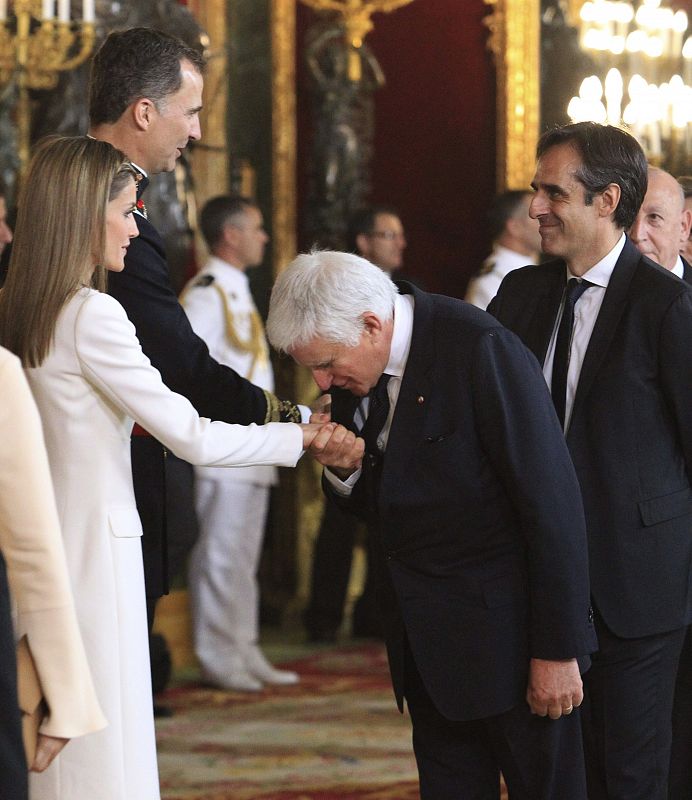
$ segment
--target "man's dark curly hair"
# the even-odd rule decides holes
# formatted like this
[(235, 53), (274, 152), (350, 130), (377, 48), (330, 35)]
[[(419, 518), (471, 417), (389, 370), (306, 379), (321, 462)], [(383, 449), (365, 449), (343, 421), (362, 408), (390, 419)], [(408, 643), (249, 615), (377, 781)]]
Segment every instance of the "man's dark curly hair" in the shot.
[(151, 28), (133, 28), (125, 31), (111, 32), (94, 57), (91, 70), (89, 108), (90, 121), (92, 125), (116, 122), (133, 102), (146, 97), (157, 105), (180, 88), (182, 81), (180, 60), (188, 60), (202, 74), (206, 63), (203, 55), (177, 38)]
[(623, 129), (593, 122), (580, 122), (548, 130), (540, 138), (537, 148), (537, 159), (553, 147), (564, 144), (570, 144), (581, 156), (582, 164), (576, 174), (577, 179), (584, 185), (586, 204), (591, 205), (594, 195), (603, 192), (612, 182), (621, 188), (621, 197), (614, 215), (614, 222), (620, 229), (629, 229), (633, 224), (647, 190), (648, 176), (648, 166), (644, 152), (635, 138)]

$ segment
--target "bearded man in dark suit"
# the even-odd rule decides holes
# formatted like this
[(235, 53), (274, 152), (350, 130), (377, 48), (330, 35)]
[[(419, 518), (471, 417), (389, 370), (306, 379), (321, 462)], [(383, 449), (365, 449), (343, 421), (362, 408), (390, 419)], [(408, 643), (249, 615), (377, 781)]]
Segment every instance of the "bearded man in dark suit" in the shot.
[[(280, 274), (272, 293), (267, 328), (270, 343), (310, 369), (319, 388), (332, 394), (332, 417), (352, 430), (319, 436), (327, 490), (337, 501), (364, 517), (377, 540), (381, 613), (393, 685), (400, 711), (405, 697), (413, 723), (413, 741), (424, 800), (493, 799), (499, 797), (499, 771), (503, 773), (512, 798), (584, 800), (586, 793), (578, 712), (583, 692), (578, 659), (596, 646), (590, 615), (586, 545), (580, 497), (574, 472), (538, 363), (517, 338), (484, 312), (464, 302), (419, 291), (404, 281), (395, 285), (385, 273), (362, 258), (346, 253), (317, 252), (300, 256)], [(366, 443), (362, 469), (353, 467), (356, 430)]]
[(689, 344), (692, 339), (692, 290), (684, 283), (640, 253), (624, 232), (634, 223), (647, 189), (647, 164), (639, 143), (623, 130), (594, 123), (578, 123), (546, 132), (539, 141), (530, 215), (539, 221), (543, 251), (556, 260), (512, 272), (506, 277), (488, 310), (527, 344), (539, 360), (563, 425), (582, 491), (588, 533), (592, 595), (599, 649), (585, 678), (584, 730), (590, 800), (664, 800), (667, 796), (673, 690), (681, 646), (690, 617), (690, 569), (692, 560), (692, 379)]

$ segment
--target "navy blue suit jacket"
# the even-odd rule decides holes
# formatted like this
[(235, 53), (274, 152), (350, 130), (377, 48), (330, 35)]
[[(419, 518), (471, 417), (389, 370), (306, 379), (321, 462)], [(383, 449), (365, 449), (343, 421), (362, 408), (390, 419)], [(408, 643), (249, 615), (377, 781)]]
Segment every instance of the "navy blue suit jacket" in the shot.
[[(589, 541), (591, 582), (594, 601), (609, 628), (619, 637), (640, 637), (673, 630), (689, 623), (692, 618), (690, 570), (692, 563), (692, 372), (689, 347), (692, 340), (692, 291), (688, 285), (642, 255), (628, 239), (615, 267), (584, 358), (566, 439), (582, 489)], [(509, 272), (488, 310), (518, 335), (543, 364), (564, 288), (566, 272), (562, 259)]]
[[(449, 719), (464, 720), (493, 716), (524, 701), (530, 657), (565, 659), (591, 653), (596, 645), (590, 616), (587, 556), (583, 513), (577, 481), (545, 383), (535, 358), (516, 337), (487, 314), (462, 301), (424, 293), (402, 283), (399, 291), (413, 294), (415, 303), (412, 343), (390, 431), (377, 500), (376, 527), (379, 531), (384, 570), (383, 617), (394, 688), (400, 707), (403, 699), (404, 637), (408, 639), (418, 670), (437, 708)], [(351, 428), (358, 399), (343, 390), (333, 390), (333, 417)], [(362, 480), (346, 504), (356, 511), (364, 509)]]

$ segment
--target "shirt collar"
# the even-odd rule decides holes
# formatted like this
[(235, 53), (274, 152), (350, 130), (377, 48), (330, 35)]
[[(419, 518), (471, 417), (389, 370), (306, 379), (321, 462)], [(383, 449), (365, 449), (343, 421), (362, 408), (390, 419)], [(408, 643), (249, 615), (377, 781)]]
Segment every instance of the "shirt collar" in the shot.
[(682, 279), (684, 278), (684, 266), (682, 260), (679, 254), (677, 260), (675, 264), (671, 270), (671, 272), (679, 278)]
[[(618, 241), (608, 254), (581, 276), (582, 279), (587, 280), (593, 284), (603, 288), (607, 287), (618, 259), (625, 245), (626, 237), (624, 232)], [(567, 281), (571, 278), (576, 277), (567, 268)]]
[(147, 179), (149, 178), (148, 173), (135, 162), (131, 161), (130, 163), (137, 171), (139, 173), (145, 178)]
[(413, 329), (413, 317), (414, 301), (412, 295), (402, 295), (398, 294), (395, 298), (393, 328), (389, 359), (384, 373), (401, 378), (404, 373), (410, 349)]
[(216, 256), (211, 255), (205, 267), (205, 271), (210, 269), (215, 271), (227, 283), (232, 283), (238, 286), (249, 287), (249, 280), (246, 273), (228, 262)]

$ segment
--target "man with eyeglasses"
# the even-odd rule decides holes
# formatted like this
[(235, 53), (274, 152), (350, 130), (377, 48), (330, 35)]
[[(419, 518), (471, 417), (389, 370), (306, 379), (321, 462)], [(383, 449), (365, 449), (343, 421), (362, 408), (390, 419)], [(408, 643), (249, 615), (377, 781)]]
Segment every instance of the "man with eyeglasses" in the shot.
[(402, 267), (404, 250), (407, 244), (402, 223), (397, 211), (389, 206), (380, 205), (361, 210), (353, 218), (349, 227), (349, 239), (347, 249), (362, 256), (390, 275)]

